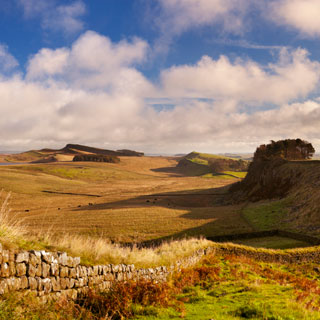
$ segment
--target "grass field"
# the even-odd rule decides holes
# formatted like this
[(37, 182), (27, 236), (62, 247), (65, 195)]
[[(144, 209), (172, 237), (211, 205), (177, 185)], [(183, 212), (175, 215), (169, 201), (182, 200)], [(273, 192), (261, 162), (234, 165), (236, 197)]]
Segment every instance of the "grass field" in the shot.
[(251, 227), (241, 216), (239, 208), (235, 206), (221, 206), (216, 203), (225, 186), (239, 179), (233, 178), (215, 177), (215, 179), (204, 179), (200, 177), (190, 177), (181, 175), (176, 169), (176, 159), (160, 157), (122, 157), (120, 164), (62, 162), (47, 164), (31, 164), (0, 167), (0, 188), (12, 193), (10, 203), (12, 213), (22, 220), (28, 231), (32, 233), (43, 232), (52, 232), (58, 234), (77, 234), (104, 237), (116, 241), (130, 242), (157, 239), (181, 238), (187, 235), (214, 235), (250, 231)]
[[(21, 221), (28, 234), (45, 236), (49, 234), (57, 237), (72, 235), (106, 239), (117, 242), (137, 242), (153, 240), (164, 240), (179, 239), (191, 236), (213, 236), (271, 229), (278, 225), (286, 211), (286, 204), (282, 202), (261, 203), (248, 205), (244, 208), (240, 205), (220, 205), (220, 199), (227, 186), (243, 177), (243, 173), (228, 172), (224, 175), (216, 175), (212, 177), (184, 176), (176, 167), (177, 159), (166, 157), (122, 157), (120, 164), (62, 162), (43, 164), (30, 164), (0, 167), (0, 188), (6, 192), (11, 192), (10, 204), (11, 214), (17, 221)], [(279, 242), (276, 238), (268, 241), (252, 242), (252, 246), (264, 246), (274, 248), (285, 248), (304, 245), (287, 240)]]

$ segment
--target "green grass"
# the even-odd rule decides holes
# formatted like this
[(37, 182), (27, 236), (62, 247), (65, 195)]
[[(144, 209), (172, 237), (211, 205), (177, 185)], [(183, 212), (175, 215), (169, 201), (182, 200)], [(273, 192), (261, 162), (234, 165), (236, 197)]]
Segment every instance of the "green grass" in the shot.
[(273, 236), (271, 237), (266, 237), (250, 239), (240, 240), (233, 241), (233, 243), (244, 244), (242, 245), (250, 246), (258, 248), (279, 249), (288, 249), (295, 248), (311, 246), (308, 243), (294, 239), (277, 236)]
[(202, 175), (203, 178), (207, 178), (222, 179), (235, 179), (239, 178), (241, 179), (245, 177), (247, 173), (248, 172), (244, 172), (228, 171), (224, 171), (223, 173), (219, 174), (207, 173), (209, 174)]
[(245, 178), (247, 174), (247, 172), (243, 172), (231, 171), (224, 171), (223, 173), (225, 174), (234, 176), (240, 178)]
[(242, 215), (255, 230), (260, 231), (264, 230), (277, 229), (281, 225), (283, 228), (283, 224), (281, 224), (281, 221), (288, 211), (287, 207), (288, 205), (287, 200), (281, 200), (279, 201), (273, 201), (269, 203), (265, 204), (252, 204), (243, 209), (242, 210)]
[[(263, 263), (243, 257), (212, 257), (204, 258), (204, 262), (198, 269), (203, 280), (199, 281), (197, 274), (187, 270), (180, 277), (180, 281), (195, 282), (195, 286), (185, 286), (181, 293), (176, 294), (175, 298), (182, 303), (170, 308), (140, 307), (134, 306), (135, 315), (134, 319), (145, 320), (190, 319), (213, 319), (218, 320), (251, 319), (260, 320), (264, 319), (275, 320), (320, 319), (318, 294), (311, 292), (319, 286), (319, 275), (314, 272), (312, 263), (300, 265), (290, 265), (289, 267), (278, 264)], [(210, 269), (219, 271), (213, 277), (210, 273)], [(179, 287), (179, 282), (174, 284)], [(312, 283), (307, 279), (313, 279)]]

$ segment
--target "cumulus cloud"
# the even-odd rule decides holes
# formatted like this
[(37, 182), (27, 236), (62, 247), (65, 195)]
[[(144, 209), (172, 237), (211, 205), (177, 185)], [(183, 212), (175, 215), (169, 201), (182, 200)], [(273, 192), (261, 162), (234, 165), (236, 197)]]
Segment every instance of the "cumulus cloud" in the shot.
[(24, 14), (26, 18), (33, 18), (37, 17), (41, 19), (41, 23), (42, 27), (46, 30), (57, 31), (62, 31), (67, 34), (70, 34), (78, 32), (82, 30), (85, 25), (81, 19), (86, 11), (86, 6), (82, 0), (78, 0), (71, 3), (67, 5), (59, 5), (56, 0), (49, 0), (45, 1), (41, 0), (18, 0), (18, 2), (24, 10)]
[(271, 19), (280, 25), (284, 25), (293, 28), (297, 30), (302, 34), (308, 36), (315, 37), (320, 35), (320, 1), (316, 0), (276, 0), (271, 3), (270, 7), (271, 9)]
[[(87, 144), (110, 148), (132, 148), (152, 152), (186, 152), (194, 149), (205, 151), (245, 151), (271, 139), (292, 137), (292, 133), (320, 145), (317, 137), (320, 120), (320, 103), (317, 99), (307, 100), (308, 95), (317, 87), (319, 80), (319, 64), (309, 59), (306, 50), (282, 51), (277, 62), (264, 67), (250, 60), (230, 60), (224, 56), (216, 60), (204, 56), (197, 64), (177, 66), (163, 71), (159, 84), (150, 82), (138, 69), (148, 56), (148, 44), (140, 39), (125, 40), (115, 43), (106, 37), (90, 31), (83, 34), (69, 47), (54, 49), (42, 49), (29, 60), (26, 75), (0, 76), (0, 108), (2, 116), (0, 122), (0, 148), (24, 149), (46, 147), (60, 147), (70, 142)], [(160, 104), (162, 100), (173, 105), (168, 108), (153, 108), (152, 101)], [(262, 106), (269, 101), (279, 106), (269, 110), (263, 110)], [(302, 97), (306, 102), (290, 101)], [(250, 111), (246, 108), (251, 103)]]
[(307, 50), (300, 49), (290, 52), (284, 48), (280, 53), (279, 62), (264, 67), (251, 60), (242, 61), (240, 58), (232, 62), (225, 56), (221, 56), (218, 60), (214, 60), (208, 56), (204, 56), (196, 65), (191, 65), (175, 66), (167, 70), (163, 71), (161, 76), (164, 92), (171, 96), (203, 97), (224, 99), (226, 98), (246, 102), (259, 102), (284, 103), (290, 100), (305, 96), (315, 89), (318, 84), (320, 75), (320, 63), (309, 60)]
[(11, 70), (19, 65), (18, 62), (10, 53), (7, 46), (3, 44), (0, 44), (0, 71), (2, 71), (6, 72)]
[(28, 64), (26, 77), (28, 80), (44, 82), (53, 80), (62, 82), (71, 87), (89, 89), (99, 89), (111, 92), (115, 90), (119, 92), (146, 91), (152, 91), (152, 86), (145, 78), (134, 66), (143, 62), (146, 58), (148, 51), (148, 44), (139, 38), (135, 38), (129, 42), (124, 40), (116, 44), (112, 43), (109, 38), (98, 34), (92, 31), (87, 31), (75, 41), (71, 48), (49, 49), (43, 49), (31, 58)]

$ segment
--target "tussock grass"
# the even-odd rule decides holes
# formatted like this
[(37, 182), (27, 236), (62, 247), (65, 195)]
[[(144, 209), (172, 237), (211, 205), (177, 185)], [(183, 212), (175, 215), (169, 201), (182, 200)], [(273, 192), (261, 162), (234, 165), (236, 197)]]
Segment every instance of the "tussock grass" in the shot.
[(11, 194), (9, 192), (6, 196), (2, 190), (0, 192), (0, 199), (2, 199), (2, 204), (0, 208), (0, 242), (6, 246), (12, 246), (12, 244), (17, 243), (21, 244), (23, 242), (23, 238), (27, 231), (24, 229), (22, 223), (24, 222), (20, 219), (17, 219), (16, 215), (11, 214), (11, 211), (9, 207), (9, 202)]
[(127, 247), (112, 243), (106, 239), (90, 237), (69, 235), (62, 236), (57, 237), (48, 235), (44, 240), (52, 249), (54, 247), (60, 250), (66, 251), (71, 255), (81, 257), (81, 262), (85, 264), (133, 264), (137, 267), (150, 267), (163, 265), (167, 266), (173, 264), (179, 260), (189, 256), (199, 249), (209, 247), (212, 242), (204, 239), (186, 239), (177, 241), (167, 242), (164, 243), (158, 247), (152, 248), (138, 248), (137, 246)]

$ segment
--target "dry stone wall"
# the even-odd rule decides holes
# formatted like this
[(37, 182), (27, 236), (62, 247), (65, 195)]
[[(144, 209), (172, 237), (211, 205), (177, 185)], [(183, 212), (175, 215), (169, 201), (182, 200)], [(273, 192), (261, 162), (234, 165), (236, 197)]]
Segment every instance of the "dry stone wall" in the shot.
[(314, 247), (306, 250), (286, 251), (277, 250), (271, 251), (250, 249), (242, 246), (232, 245), (216, 244), (209, 248), (197, 250), (192, 256), (181, 260), (169, 267), (162, 266), (153, 268), (138, 269), (133, 265), (126, 265), (122, 264), (116, 265), (111, 264), (105, 265), (87, 266), (81, 265), (80, 257), (70, 257), (65, 252), (27, 251), (4, 250), (0, 243), (0, 296), (9, 292), (32, 292), (45, 301), (48, 297), (55, 298), (64, 297), (72, 299), (76, 299), (79, 295), (84, 295), (90, 288), (94, 288), (104, 291), (108, 290), (114, 282), (119, 281), (146, 279), (158, 281), (166, 281), (171, 273), (194, 265), (205, 255), (210, 253), (224, 255), (243, 255), (255, 259), (268, 262), (290, 263), (315, 262), (320, 263), (320, 247)]
[(65, 252), (25, 251), (3, 250), (0, 243), (0, 295), (10, 292), (21, 291), (25, 291), (34, 292), (37, 296), (45, 298), (49, 296), (54, 298), (58, 298), (64, 296), (68, 298), (75, 299), (80, 295), (86, 294), (89, 288), (96, 288), (100, 290), (108, 290), (115, 281), (147, 279), (159, 281), (166, 281), (169, 274), (177, 269), (190, 266), (196, 263), (205, 252), (202, 250), (197, 251), (194, 255), (186, 259), (180, 261), (174, 266), (169, 267), (162, 266), (154, 268), (136, 269), (134, 265), (126, 265), (122, 264), (118, 265), (104, 265), (88, 266), (80, 265), (80, 257), (70, 257)]

